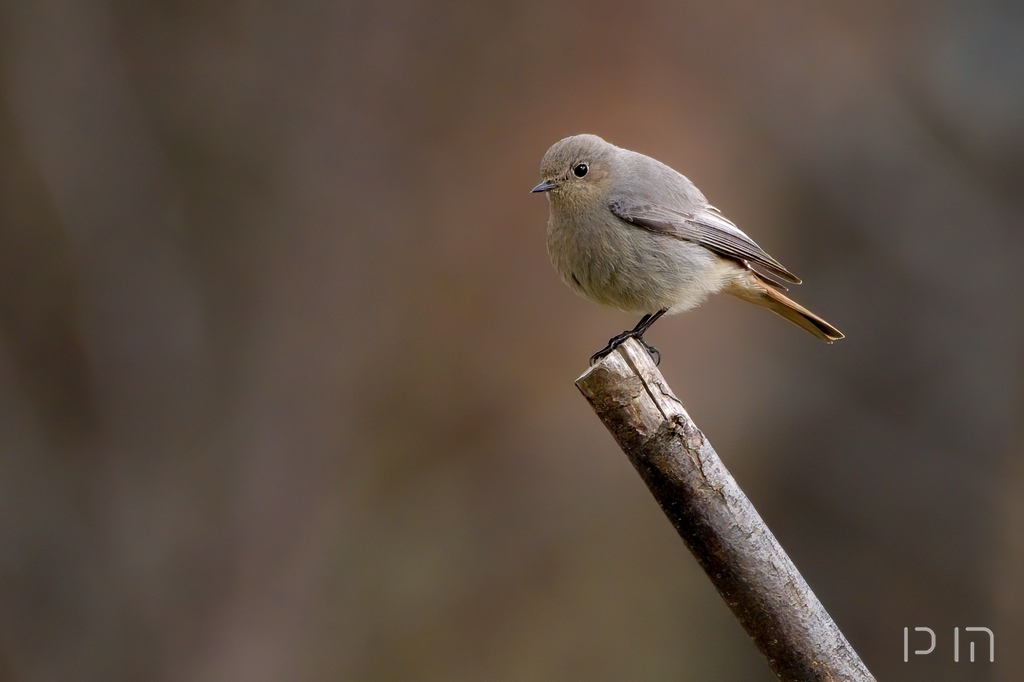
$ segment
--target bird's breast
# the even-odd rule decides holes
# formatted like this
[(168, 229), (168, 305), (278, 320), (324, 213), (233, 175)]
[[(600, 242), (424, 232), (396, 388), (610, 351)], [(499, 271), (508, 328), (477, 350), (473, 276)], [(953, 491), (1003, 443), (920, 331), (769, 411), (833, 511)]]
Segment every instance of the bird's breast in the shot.
[(624, 223), (608, 211), (578, 218), (561, 215), (553, 211), (548, 227), (547, 246), (551, 261), (563, 281), (580, 295), (598, 303), (633, 313), (649, 313), (665, 308), (677, 312), (693, 307), (721, 288), (737, 265), (695, 243), (652, 232)]

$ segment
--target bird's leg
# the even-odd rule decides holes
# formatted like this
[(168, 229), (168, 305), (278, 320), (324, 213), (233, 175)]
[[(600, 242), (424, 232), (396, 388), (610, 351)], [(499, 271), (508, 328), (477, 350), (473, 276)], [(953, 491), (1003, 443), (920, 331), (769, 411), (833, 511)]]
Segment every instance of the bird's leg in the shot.
[(590, 359), (590, 363), (593, 364), (598, 360), (608, 355), (628, 339), (633, 337), (643, 333), (641, 329), (646, 330), (646, 325), (652, 314), (645, 314), (633, 330), (627, 330), (611, 338), (603, 349), (594, 354)]
[(643, 340), (643, 335), (660, 317), (666, 313), (668, 309), (662, 309), (653, 314), (645, 314), (632, 330), (625, 331), (611, 338), (605, 348), (594, 354), (590, 360), (591, 364), (608, 355), (628, 339), (635, 338), (641, 343), (655, 360), (656, 364), (660, 364), (661, 355), (657, 349)]

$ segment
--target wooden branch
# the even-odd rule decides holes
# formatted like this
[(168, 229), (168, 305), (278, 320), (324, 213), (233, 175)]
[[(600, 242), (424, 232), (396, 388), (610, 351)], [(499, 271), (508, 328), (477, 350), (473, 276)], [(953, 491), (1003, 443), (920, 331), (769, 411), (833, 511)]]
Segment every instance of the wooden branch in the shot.
[(575, 383), (629, 458), (675, 528), (781, 681), (871, 681), (875, 679), (825, 610), (705, 438), (666, 383), (645, 349), (632, 338), (583, 374)]

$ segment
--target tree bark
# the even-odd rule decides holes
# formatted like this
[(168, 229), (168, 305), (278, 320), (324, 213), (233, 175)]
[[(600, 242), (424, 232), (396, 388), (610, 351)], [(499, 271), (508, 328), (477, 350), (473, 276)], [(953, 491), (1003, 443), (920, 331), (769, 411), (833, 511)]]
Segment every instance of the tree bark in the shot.
[(862, 681), (875, 680), (817, 598), (667, 384), (645, 349), (632, 338), (583, 374), (575, 383), (633, 464), (674, 527), (781, 681)]

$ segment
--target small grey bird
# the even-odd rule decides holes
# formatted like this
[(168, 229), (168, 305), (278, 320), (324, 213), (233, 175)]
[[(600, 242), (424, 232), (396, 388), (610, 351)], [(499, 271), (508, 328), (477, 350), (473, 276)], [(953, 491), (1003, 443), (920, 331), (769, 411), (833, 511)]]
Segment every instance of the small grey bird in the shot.
[(591, 357), (592, 364), (630, 338), (637, 338), (660, 361), (659, 351), (644, 342), (642, 336), (661, 315), (682, 312), (701, 304), (709, 295), (721, 291), (765, 307), (828, 343), (845, 337), (838, 329), (784, 295), (785, 282), (798, 284), (802, 282), (707, 202), (703, 194), (684, 176), (653, 158), (612, 145), (598, 136), (585, 134), (566, 138), (554, 144), (543, 156), (541, 167), (542, 182), (531, 191), (547, 193), (550, 210), (546, 244), (551, 261), (564, 282), (577, 293), (600, 304), (643, 315), (637, 326), (610, 339), (606, 347)]

